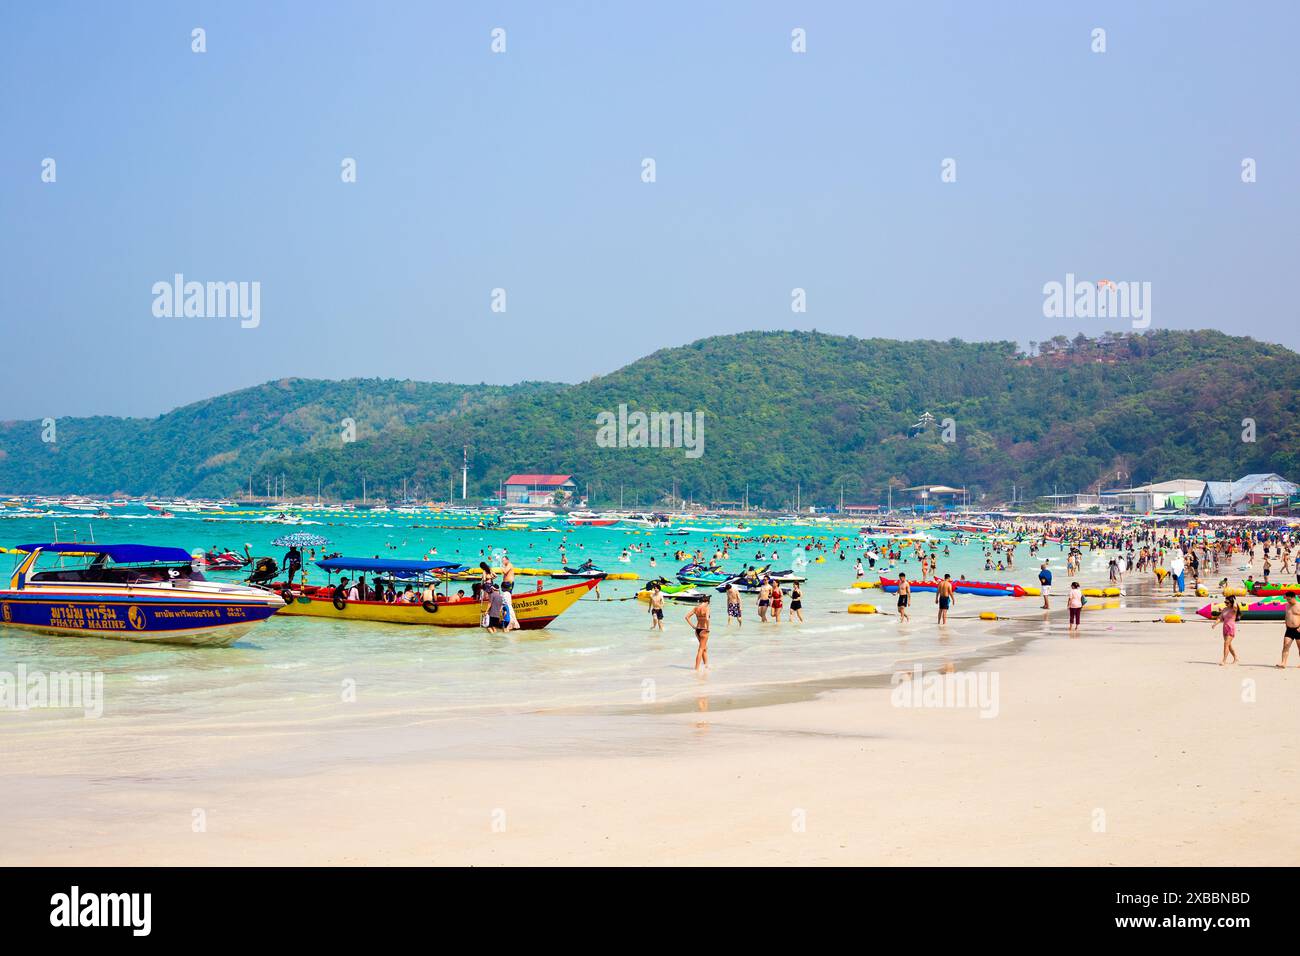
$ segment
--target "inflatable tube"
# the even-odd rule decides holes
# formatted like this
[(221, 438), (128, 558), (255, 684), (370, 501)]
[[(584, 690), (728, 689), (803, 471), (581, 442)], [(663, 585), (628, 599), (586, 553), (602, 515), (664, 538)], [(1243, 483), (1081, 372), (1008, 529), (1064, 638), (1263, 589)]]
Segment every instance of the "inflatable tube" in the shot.
[[(1285, 602), (1281, 599), (1265, 599), (1246, 606), (1238, 604), (1238, 621), (1280, 621), (1285, 619)], [(1197, 614), (1208, 619), (1216, 619), (1224, 606), (1223, 601), (1206, 605), (1197, 610)]]
[(848, 613), (859, 614), (874, 614), (878, 613), (878, 609), (874, 605), (867, 603), (854, 603), (847, 606)]
[[(1001, 597), (1009, 596), (1020, 597), (1027, 595), (1026, 589), (1019, 585), (996, 582), (980, 582), (957, 579), (951, 581), (955, 593), (980, 596)], [(912, 592), (935, 592), (939, 582), (935, 580), (925, 581), (910, 581)], [(879, 584), (882, 589), (891, 593), (897, 591), (898, 580), (881, 576)]]
[(879, 587), (879, 582), (861, 581), (854, 581), (851, 586), (856, 589), (870, 589)]
[(1300, 595), (1300, 584), (1265, 583), (1248, 580), (1243, 583), (1243, 588), (1256, 596), (1283, 596), (1289, 593)]
[(639, 574), (630, 572), (624, 573), (615, 573), (607, 574), (606, 577), (609, 580), (639, 580), (640, 578)]

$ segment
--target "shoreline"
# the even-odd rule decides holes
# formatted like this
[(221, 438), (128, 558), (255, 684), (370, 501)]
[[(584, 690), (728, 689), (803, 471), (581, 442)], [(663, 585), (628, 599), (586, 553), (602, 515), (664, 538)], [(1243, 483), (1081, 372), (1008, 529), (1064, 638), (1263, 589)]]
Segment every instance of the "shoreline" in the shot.
[[(997, 675), (998, 716), (986, 720), (974, 709), (896, 707), (887, 686), (822, 690), (814, 699), (738, 707), (711, 700), (705, 686), (691, 711), (645, 715), (530, 713), (475, 722), (478, 743), (449, 743), (437, 726), (415, 725), (377, 750), (366, 749), (365, 734), (317, 755), (314, 768), (290, 770), (239, 739), (178, 737), (166, 744), (189, 756), (202, 741), (207, 772), (192, 764), (166, 778), (115, 772), (5, 776), (15, 800), (0, 858), (10, 864), (451, 864), (916, 864), (991, 865), (1290, 864), (1300, 852), (1300, 839), (1276, 827), (1274, 817), (1294, 791), (1298, 745), (1290, 731), (1299, 668), (1275, 669), (1281, 628), (1271, 623), (1242, 624), (1237, 642), (1243, 665), (1217, 668), (1220, 639), (1206, 624), (1160, 625), (1109, 619), (1119, 609), (1086, 615), (1082, 635), (1069, 640), (1059, 609), (1046, 628), (1024, 620), (1006, 623), (1022, 634), (1017, 650), (958, 665), (960, 673)], [(205, 830), (192, 830), (195, 811), (202, 811)]]

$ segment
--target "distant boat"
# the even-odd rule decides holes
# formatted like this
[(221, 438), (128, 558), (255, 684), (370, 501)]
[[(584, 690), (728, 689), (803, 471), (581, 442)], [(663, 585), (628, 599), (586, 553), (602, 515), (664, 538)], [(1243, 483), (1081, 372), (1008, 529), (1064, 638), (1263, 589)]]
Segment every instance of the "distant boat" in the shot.
[(536, 509), (532, 510), (526, 509), (513, 509), (504, 513), (501, 518), (501, 524), (526, 524), (542, 522), (549, 522), (555, 520), (556, 514), (551, 511)]
[(590, 526), (601, 527), (610, 526), (617, 523), (619, 519), (615, 516), (586, 511), (575, 511), (568, 514), (567, 523), (573, 526)]

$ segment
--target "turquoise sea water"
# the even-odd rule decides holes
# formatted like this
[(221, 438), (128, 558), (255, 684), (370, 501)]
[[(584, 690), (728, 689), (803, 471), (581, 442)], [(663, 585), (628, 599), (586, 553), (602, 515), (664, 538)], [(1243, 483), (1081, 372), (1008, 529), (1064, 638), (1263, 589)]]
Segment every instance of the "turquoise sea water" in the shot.
[[(696, 644), (682, 605), (667, 604), (667, 631), (651, 632), (646, 605), (631, 598), (649, 576), (675, 577), (674, 550), (703, 548), (707, 558), (725, 538), (705, 531), (672, 538), (659, 531), (583, 528), (556, 533), (429, 527), (448, 520), (429, 514), (305, 512), (306, 526), (271, 525), (237, 517), (214, 520), (182, 515), (167, 520), (138, 512), (101, 520), (74, 513), (58, 518), (58, 538), (175, 545), (190, 550), (218, 545), (282, 559), (284, 549), (270, 546), (270, 540), (293, 531), (317, 532), (347, 556), (420, 558), (436, 547), (438, 559), (474, 564), (506, 551), (518, 567), (559, 568), (562, 540), (571, 566), (589, 558), (608, 571), (637, 572), (643, 581), (604, 582), (598, 600), (589, 594), (547, 629), (492, 636), (480, 631), (274, 617), (230, 648), (192, 649), (88, 638), (46, 637), (0, 626), (0, 670), (88, 671), (104, 673), (106, 716), (170, 726), (277, 729), (355, 720), (402, 723), (493, 714), (596, 709), (651, 710), (691, 701), (704, 685), (712, 695), (778, 694), (801, 683), (887, 674), (915, 660), (952, 660), (979, 654), (1008, 639), (975, 618), (980, 610), (1033, 609), (1036, 599), (961, 597), (945, 632), (934, 627), (933, 594), (915, 595), (912, 625), (890, 616), (848, 615), (847, 604), (865, 600), (892, 612), (895, 598), (876, 590), (852, 591), (854, 549), (844, 561), (828, 552), (835, 536), (857, 541), (854, 526), (756, 526), (742, 537), (782, 534), (795, 540), (737, 545), (724, 567), (771, 564), (774, 570), (798, 566), (795, 549), (819, 540), (828, 550), (806, 552), (805, 623), (759, 624), (753, 596), (745, 596), (745, 627), (727, 628), (721, 595), (716, 596), (710, 672), (702, 677), (691, 670)], [(952, 553), (939, 568), (959, 576), (1033, 584), (1037, 567), (1022, 544), (1014, 573), (986, 572), (980, 544), (953, 544), (937, 534), (938, 551), (948, 542)], [(0, 542), (7, 546), (52, 537), (54, 521), (43, 518), (0, 520)], [(81, 714), (48, 711), (23, 716), (28, 726)], [(1054, 567), (1064, 565), (1063, 552), (1049, 544)], [(536, 579), (521, 574), (516, 588), (528, 591)], [(686, 517), (674, 526), (707, 527), (707, 523)], [(912, 576), (920, 572), (913, 558), (900, 566)], [(632, 549), (628, 564), (617, 560), (624, 549)]]

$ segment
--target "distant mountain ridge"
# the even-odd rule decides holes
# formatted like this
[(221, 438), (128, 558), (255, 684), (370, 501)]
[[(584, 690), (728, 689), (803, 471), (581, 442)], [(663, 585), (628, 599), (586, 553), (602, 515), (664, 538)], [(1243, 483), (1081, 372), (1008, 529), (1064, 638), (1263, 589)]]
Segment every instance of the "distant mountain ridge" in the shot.
[[(533, 383), (504, 387), (354, 380), (340, 383), (288, 379), (188, 406), (155, 420), (83, 419), (60, 421), (57, 453), (39, 442), (39, 423), (0, 424), (0, 492), (66, 491), (233, 495), (283, 473), (290, 493), (315, 494), (318, 480), (327, 497), (360, 498), (363, 476), (370, 496), (396, 496), (404, 484), (424, 498), (446, 498), (449, 485), (459, 494), (462, 445), (470, 448), (470, 498), (494, 494), (512, 472), (572, 473), (596, 506), (650, 506), (672, 493), (704, 502), (743, 499), (781, 509), (801, 504), (883, 500), (887, 488), (932, 483), (969, 488), (973, 499), (1007, 497), (1014, 482), (1019, 497), (1121, 486), (1172, 477), (1230, 478), (1258, 470), (1300, 474), (1300, 356), (1283, 347), (1211, 331), (1155, 331), (1141, 334), (1057, 337), (1024, 353), (1014, 343), (864, 339), (813, 332), (753, 332), (706, 338), (685, 346), (661, 349), (614, 372), (576, 385)], [(641, 411), (703, 413), (703, 454), (691, 459), (679, 448), (604, 447), (597, 440), (597, 418), (622, 406)], [(339, 440), (339, 421), (348, 414), (357, 420), (357, 442)], [(1255, 421), (1256, 442), (1242, 441), (1244, 419)], [(913, 427), (927, 411), (936, 424), (918, 431)]]
[(255, 495), (265, 492), (265, 461), (296, 450), (344, 444), (346, 421), (353, 423), (350, 434), (360, 441), (385, 430), (427, 423), (512, 396), (528, 396), (564, 386), (548, 383), (527, 383), (511, 386), (473, 385), (377, 379), (323, 380), (287, 378), (186, 405), (154, 418), (74, 417), (56, 419), (53, 443), (41, 440), (44, 430), (40, 421), (0, 421), (0, 490), (8, 493), (181, 494), (228, 496), (247, 492), (251, 475)]

